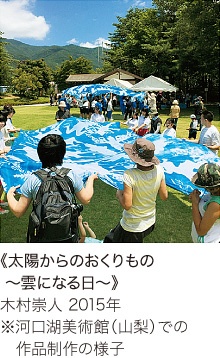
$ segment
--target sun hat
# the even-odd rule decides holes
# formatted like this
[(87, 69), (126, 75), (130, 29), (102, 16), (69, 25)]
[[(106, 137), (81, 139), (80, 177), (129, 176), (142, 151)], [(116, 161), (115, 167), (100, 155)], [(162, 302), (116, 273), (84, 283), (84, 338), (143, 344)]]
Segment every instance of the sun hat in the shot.
[(196, 115), (195, 114), (191, 114), (193, 115), (190, 115), (191, 120), (192, 119), (196, 119)]
[(65, 101), (60, 101), (60, 104), (59, 102), (58, 107), (66, 107), (66, 105)]
[(155, 93), (151, 93), (151, 97), (156, 97), (156, 94)]
[(172, 103), (172, 104), (176, 105), (174, 104), (178, 105), (178, 101), (176, 100), (175, 99)]
[(155, 164), (159, 164), (160, 163), (159, 159), (155, 156), (154, 155), (155, 145), (151, 142), (148, 140), (144, 138), (138, 138), (133, 144), (127, 143), (125, 143), (123, 147), (125, 151), (128, 155), (131, 160), (139, 165), (147, 167)]
[(201, 165), (198, 170), (196, 174), (192, 177), (191, 182), (195, 185), (199, 187), (206, 188), (214, 188), (220, 186), (220, 166), (214, 163), (206, 163), (202, 165)]
[(158, 111), (155, 109), (154, 108), (152, 112), (149, 113), (152, 114), (158, 114)]

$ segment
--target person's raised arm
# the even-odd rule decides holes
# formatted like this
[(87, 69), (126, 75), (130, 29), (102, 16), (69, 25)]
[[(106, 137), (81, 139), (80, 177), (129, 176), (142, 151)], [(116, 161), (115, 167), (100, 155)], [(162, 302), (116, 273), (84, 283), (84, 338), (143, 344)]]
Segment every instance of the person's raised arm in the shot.
[(76, 194), (77, 199), (83, 204), (86, 205), (88, 205), (93, 195), (94, 191), (93, 184), (94, 184), (94, 180), (98, 179), (98, 173), (96, 173), (91, 175), (90, 175), (88, 179), (87, 178), (86, 186), (84, 187), (78, 192)]
[(215, 222), (220, 216), (219, 204), (215, 202), (211, 202), (208, 206), (203, 217), (201, 217), (199, 210), (199, 205), (200, 199), (199, 195), (200, 193), (196, 188), (189, 196), (189, 200), (193, 201), (192, 202), (192, 210), (193, 222), (194, 222), (197, 233), (199, 236), (203, 236), (207, 234), (207, 233), (211, 228)]
[(19, 185), (15, 187), (11, 187), (8, 192), (7, 195), (8, 204), (10, 209), (16, 217), (20, 217), (25, 213), (29, 206), (32, 199), (25, 197), (22, 193), (18, 201), (15, 198), (16, 190), (21, 186)]

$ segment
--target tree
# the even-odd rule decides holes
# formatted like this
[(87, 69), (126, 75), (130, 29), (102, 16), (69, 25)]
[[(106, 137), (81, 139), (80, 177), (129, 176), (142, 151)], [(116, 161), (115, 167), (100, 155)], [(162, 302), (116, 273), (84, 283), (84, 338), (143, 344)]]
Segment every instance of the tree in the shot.
[(43, 93), (47, 93), (47, 91), (50, 87), (50, 85), (52, 70), (47, 65), (43, 58), (39, 60), (28, 60), (19, 62), (17, 68), (14, 72), (13, 84), (16, 90), (23, 96), (34, 97), (42, 95)]
[(107, 61), (112, 64), (114, 68), (117, 67), (127, 70), (143, 77), (153, 74), (155, 75), (162, 76), (172, 74), (174, 63), (173, 49), (171, 47), (169, 42), (165, 41), (163, 34), (167, 27), (167, 23), (162, 21), (161, 20), (156, 9), (147, 9), (131, 8), (127, 13), (126, 18), (117, 17), (118, 23), (113, 24), (116, 28), (115, 32), (110, 34), (111, 45), (111, 49), (107, 54)]
[(67, 88), (68, 86), (66, 82), (66, 80), (70, 74), (78, 74), (93, 73), (93, 69), (91, 63), (91, 61), (82, 56), (83, 57), (80, 57), (75, 60), (70, 56), (69, 55), (69, 59), (65, 61), (61, 64), (61, 67), (56, 70), (54, 74), (54, 79), (57, 84), (59, 89), (62, 90)]
[(111, 49), (107, 54), (107, 58), (104, 64), (111, 64), (113, 68), (118, 67), (144, 77), (154, 75), (165, 79), (186, 91), (192, 88), (199, 88), (204, 90), (205, 87), (210, 87), (217, 86), (218, 70), (218, 25), (219, 1), (215, 0), (154, 0), (155, 9), (142, 8), (129, 9), (125, 17), (117, 17), (118, 23), (113, 24), (116, 28), (114, 33), (110, 33)]
[(215, 0), (154, 0), (154, 4), (157, 6), (158, 14), (163, 20), (170, 23), (168, 37), (169, 41), (173, 38), (176, 42), (177, 64), (177, 74), (176, 79), (181, 87), (187, 91), (191, 88), (197, 88), (202, 92), (206, 86), (212, 91), (213, 86), (218, 87), (219, 70), (218, 27), (219, 2)]
[(3, 40), (5, 40), (2, 36), (3, 34), (0, 30), (0, 85), (2, 86), (7, 85), (7, 86), (11, 84), (12, 70), (11, 64), (13, 60), (12, 59), (9, 55), (5, 48), (6, 42)]

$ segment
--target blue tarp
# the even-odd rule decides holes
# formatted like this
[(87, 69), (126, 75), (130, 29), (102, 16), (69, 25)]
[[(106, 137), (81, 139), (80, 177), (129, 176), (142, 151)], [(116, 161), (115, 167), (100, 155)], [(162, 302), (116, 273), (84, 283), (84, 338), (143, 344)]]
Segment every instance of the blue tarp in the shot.
[[(125, 169), (133, 167), (134, 163), (129, 158), (123, 149), (123, 143), (133, 143), (138, 136), (132, 131), (120, 128), (120, 123), (99, 123), (72, 117), (68, 119), (36, 131), (29, 131), (25, 132), (21, 131), (12, 148), (7, 156), (7, 160), (3, 159), (0, 160), (0, 176), (6, 193), (11, 186), (22, 185), (27, 177), (34, 171), (42, 167), (37, 154), (37, 146), (40, 139), (44, 136), (50, 133), (60, 134), (65, 139), (67, 146), (67, 151), (65, 156), (63, 166), (71, 169), (85, 180), (92, 172), (99, 172), (99, 178), (113, 187), (122, 189), (123, 185), (122, 176)], [(208, 149), (201, 145), (187, 142), (181, 139), (158, 135), (150, 134), (145, 137), (153, 142), (156, 148), (155, 154), (160, 160), (165, 172), (166, 180), (167, 185), (184, 193), (189, 194), (195, 187), (191, 184), (190, 179), (201, 165), (206, 162), (214, 162), (220, 164), (220, 158), (214, 154)]]

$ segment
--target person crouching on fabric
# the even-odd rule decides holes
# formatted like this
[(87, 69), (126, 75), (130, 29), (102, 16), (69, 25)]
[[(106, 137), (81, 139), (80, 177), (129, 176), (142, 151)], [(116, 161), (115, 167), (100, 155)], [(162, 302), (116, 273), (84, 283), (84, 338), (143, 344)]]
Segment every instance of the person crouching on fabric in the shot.
[(144, 135), (149, 133), (151, 120), (150, 121), (149, 113), (147, 109), (143, 109), (141, 113), (141, 116), (138, 117), (138, 122), (136, 126), (132, 129), (134, 132), (140, 136), (144, 136)]
[[(48, 174), (52, 176), (56, 173), (55, 170), (57, 171), (61, 170), (63, 161), (66, 151), (66, 144), (64, 140), (60, 135), (54, 134), (48, 134), (39, 141), (37, 150), (39, 158), (42, 163), (42, 167)], [(35, 200), (39, 189), (41, 185), (42, 181), (38, 176), (33, 173), (27, 179), (21, 188), (21, 195), (18, 202), (15, 197), (16, 191), (21, 185), (11, 187), (8, 192), (7, 196), (9, 207), (12, 212), (15, 216), (19, 218), (25, 213), (29, 206), (32, 200)], [(86, 186), (83, 185), (82, 179), (71, 170), (70, 170), (67, 175), (71, 182), (74, 189), (74, 192), (77, 198), (81, 203), (85, 205), (89, 204), (94, 192), (93, 185), (95, 179), (99, 179), (97, 173), (90, 175), (86, 182)], [(70, 243), (71, 241), (65, 241)]]
[(198, 189), (193, 190), (193, 192), (189, 194), (189, 199), (192, 203), (192, 212), (193, 218), (192, 231), (191, 235), (194, 243), (220, 243), (220, 166), (216, 164), (212, 163), (206, 163), (201, 166), (191, 180), (193, 184), (199, 187), (206, 189), (209, 193), (204, 196), (200, 197), (200, 193)]
[(153, 143), (144, 138), (139, 138), (132, 144), (124, 144), (124, 149), (132, 161), (137, 164), (137, 167), (126, 170), (123, 177), (124, 189), (122, 190), (117, 190), (116, 195), (121, 205), (124, 209), (122, 218), (119, 224), (112, 230), (113, 236), (108, 240), (109, 234), (105, 238), (104, 242), (134, 243), (142, 243), (144, 238), (154, 230), (156, 217), (156, 198), (158, 192), (161, 200), (166, 200), (168, 196), (163, 168), (159, 164), (159, 159), (154, 154), (155, 147)]

